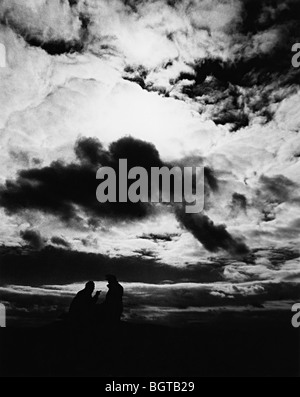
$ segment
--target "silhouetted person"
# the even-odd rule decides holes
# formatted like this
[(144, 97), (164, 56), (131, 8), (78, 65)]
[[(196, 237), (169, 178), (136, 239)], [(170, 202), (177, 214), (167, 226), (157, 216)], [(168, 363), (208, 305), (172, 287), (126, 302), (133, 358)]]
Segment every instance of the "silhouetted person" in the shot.
[(119, 323), (123, 310), (123, 293), (124, 291), (122, 286), (117, 282), (116, 276), (110, 274), (105, 276), (108, 282), (107, 286), (109, 290), (108, 290), (105, 300), (103, 304), (105, 313), (106, 320), (110, 323)]
[(69, 313), (71, 321), (75, 325), (86, 326), (91, 324), (95, 315), (95, 311), (96, 303), (99, 297), (100, 291), (97, 291), (93, 297), (92, 295), (95, 289), (95, 285), (93, 281), (86, 282), (85, 288), (77, 293), (70, 306)]

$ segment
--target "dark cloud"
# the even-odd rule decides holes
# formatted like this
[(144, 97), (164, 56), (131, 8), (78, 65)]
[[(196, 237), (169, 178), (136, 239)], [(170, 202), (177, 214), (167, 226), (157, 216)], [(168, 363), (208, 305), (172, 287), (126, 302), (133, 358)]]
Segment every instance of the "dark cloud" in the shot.
[[(15, 181), (8, 180), (4, 186), (0, 186), (0, 204), (10, 213), (27, 209), (41, 211), (59, 216), (66, 221), (77, 217), (76, 205), (87, 213), (94, 216), (114, 218), (142, 218), (152, 213), (154, 209), (150, 203), (107, 203), (101, 204), (97, 201), (95, 192), (98, 184), (95, 177), (98, 166), (111, 166), (118, 176), (119, 166), (119, 159), (127, 159), (128, 169), (138, 166), (146, 169), (150, 175), (151, 167), (160, 167), (164, 166), (171, 167), (171, 165), (163, 163), (157, 150), (153, 144), (128, 136), (110, 144), (108, 151), (104, 149), (100, 141), (94, 138), (80, 138), (75, 145), (75, 153), (79, 161), (78, 163), (66, 164), (60, 161), (56, 161), (44, 168), (33, 168), (20, 171)], [(217, 180), (212, 169), (206, 167), (205, 175), (208, 186), (213, 190), (217, 189)]]
[(210, 190), (214, 192), (218, 191), (219, 187), (218, 180), (213, 169), (211, 167), (205, 166), (204, 169), (205, 182), (209, 189), (207, 189), (208, 191)]
[(275, 210), (273, 209), (264, 208), (262, 211), (262, 220), (265, 222), (270, 222), (276, 219), (276, 217)]
[(79, 0), (68, 0), (69, 3), (71, 7), (76, 6), (78, 4)]
[(270, 1), (266, 0), (245, 0), (241, 3), (243, 7), (242, 12), (242, 21), (239, 26), (239, 31), (243, 33), (243, 34), (256, 33), (267, 30), (275, 26), (289, 25), (290, 29), (298, 27), (298, 17), (300, 10), (300, 5), (299, 0), (287, 0), (283, 2), (282, 0), (274, 0)]
[(128, 168), (138, 167), (137, 166), (145, 168), (149, 173), (152, 167), (161, 167), (165, 165), (161, 159), (158, 151), (153, 144), (130, 136), (126, 136), (110, 144), (108, 150), (104, 149), (100, 141), (96, 138), (80, 138), (75, 145), (75, 153), (77, 157), (82, 163), (94, 166), (108, 166), (114, 168), (117, 172), (119, 165), (119, 159), (127, 159)]
[(247, 207), (247, 201), (246, 197), (242, 194), (238, 193), (234, 193), (232, 196), (232, 207), (235, 208), (242, 209), (240, 210), (246, 211)]
[(175, 233), (166, 234), (161, 234), (151, 233), (147, 234), (144, 234), (138, 238), (150, 240), (156, 242), (169, 242), (173, 241), (174, 238), (178, 236), (179, 235)]
[(208, 250), (212, 252), (216, 252), (220, 250), (224, 250), (236, 255), (245, 255), (249, 253), (249, 250), (244, 242), (231, 236), (224, 225), (215, 225), (211, 219), (207, 216), (202, 214), (187, 214), (180, 209), (176, 211), (177, 218), (184, 227), (191, 232), (196, 239)]
[(147, 88), (146, 79), (149, 72), (142, 66), (137, 67), (129, 66), (130, 65), (126, 66), (124, 70), (123, 79), (133, 82), (134, 82), (140, 86), (141, 88), (145, 89)]
[(103, 217), (118, 219), (139, 219), (151, 214), (154, 210), (150, 203), (133, 203), (129, 202), (123, 203), (108, 203), (100, 204), (96, 198), (96, 189), (98, 185), (96, 178), (96, 169), (101, 166), (109, 166), (115, 169), (118, 175), (119, 159), (128, 159), (128, 169), (139, 165), (149, 171), (151, 167), (160, 167), (164, 164), (160, 159), (159, 154), (154, 145), (131, 137), (125, 137), (111, 144), (109, 150), (105, 151), (98, 139), (80, 139), (75, 146), (75, 151), (80, 163), (66, 164), (60, 161), (53, 162), (50, 166), (42, 168), (34, 168), (20, 171), (15, 181), (6, 181), (5, 185), (0, 187), (0, 204), (10, 213), (21, 212), (27, 209), (40, 211), (56, 215), (65, 221), (78, 218), (77, 205), (90, 216)]
[(242, 212), (242, 213), (246, 213), (247, 209), (247, 198), (242, 194), (238, 193), (234, 193), (232, 196), (232, 200), (230, 204), (230, 217), (235, 218)]
[(289, 248), (279, 248), (275, 250), (274, 249), (269, 251), (268, 254), (268, 259), (275, 268), (279, 269), (282, 265), (284, 263), (288, 261), (291, 261), (296, 259), (299, 258), (299, 254), (297, 251), (288, 249)]
[(81, 138), (76, 142), (74, 150), (76, 155), (79, 160), (85, 163), (89, 164), (93, 166), (98, 165), (106, 165), (109, 163), (110, 159), (109, 153), (104, 149), (102, 143), (96, 138)]
[(257, 209), (261, 211), (262, 215), (262, 220), (266, 222), (273, 221), (276, 217), (276, 210), (277, 206), (285, 202), (293, 203), (298, 205), (299, 201), (298, 193), (299, 185), (294, 182), (283, 175), (277, 175), (269, 177), (265, 175), (261, 175), (259, 179), (259, 186), (256, 190), (256, 198), (254, 204)]
[(259, 180), (261, 185), (260, 189), (257, 193), (269, 202), (273, 202), (280, 203), (291, 200), (293, 196), (294, 189), (298, 187), (297, 184), (292, 181), (286, 177), (282, 175), (277, 175), (273, 177), (269, 177), (262, 175)]
[(122, 1), (126, 7), (129, 13), (130, 12), (137, 13), (138, 9), (138, 8), (140, 5), (145, 3), (145, 0), (122, 0)]
[(134, 250), (134, 254), (135, 253), (141, 256), (141, 257), (152, 258), (157, 258), (157, 254), (153, 251), (149, 249), (141, 248), (143, 249), (140, 249)]
[[(147, 69), (142, 65), (137, 66), (131, 65), (127, 65), (124, 69), (123, 76), (122, 74), (123, 79), (137, 84), (143, 89), (149, 92), (155, 92), (165, 97), (169, 97), (169, 91), (164, 87), (158, 85), (152, 81), (148, 78), (151, 71)], [(172, 63), (171, 60), (161, 67), (167, 69)]]
[(249, 119), (248, 115), (241, 110), (236, 109), (232, 111), (230, 111), (227, 109), (223, 109), (223, 111), (219, 113), (219, 115), (213, 117), (213, 121), (218, 125), (222, 125), (231, 124), (231, 131), (235, 132), (242, 128), (247, 127), (249, 124)]
[(67, 42), (63, 40), (52, 40), (46, 42), (37, 37), (33, 37), (29, 35), (24, 35), (23, 37), (27, 43), (31, 46), (38, 47), (42, 48), (45, 51), (50, 55), (61, 55), (67, 53), (81, 52), (83, 49), (83, 43), (80, 41), (75, 41), (75, 40)]
[(135, 256), (127, 256), (111, 258), (105, 255), (73, 251), (62, 248), (47, 245), (44, 249), (35, 251), (31, 249), (12, 247), (0, 247), (0, 271), (1, 277), (0, 284), (18, 284), (35, 286), (44, 285), (60, 285), (78, 282), (85, 282), (90, 279), (97, 281), (103, 281), (106, 274), (112, 273), (117, 275), (120, 280), (129, 282), (160, 283), (164, 280), (172, 280), (172, 282), (207, 282), (220, 281), (223, 279), (221, 267), (215, 268), (211, 265), (192, 265), (182, 268), (171, 266), (157, 261), (157, 258), (141, 256), (146, 252), (140, 252)]
[(41, 235), (39, 231), (34, 230), (30, 229), (26, 229), (28, 230), (22, 231), (21, 230), (20, 235), (25, 242), (29, 244), (32, 248), (40, 250), (41, 249), (45, 246), (45, 242)]
[(66, 248), (70, 248), (70, 244), (63, 238), (58, 236), (53, 236), (51, 239), (51, 243), (55, 244), (53, 245), (61, 246)]
[(115, 142), (112, 143), (109, 147), (110, 152), (114, 162), (116, 162), (111, 165), (117, 167), (117, 161), (120, 159), (127, 158), (128, 162), (128, 168), (132, 168), (138, 166), (145, 168), (149, 172), (151, 171), (151, 167), (161, 167), (165, 165), (161, 159), (158, 151), (155, 146), (151, 143), (147, 142), (131, 137), (124, 137)]

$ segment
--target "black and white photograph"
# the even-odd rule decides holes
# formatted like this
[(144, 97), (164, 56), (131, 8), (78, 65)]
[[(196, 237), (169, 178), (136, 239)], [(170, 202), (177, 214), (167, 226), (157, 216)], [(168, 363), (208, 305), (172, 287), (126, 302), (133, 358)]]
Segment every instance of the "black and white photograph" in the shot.
[(65, 377), (94, 377), (106, 380), (101, 389), (106, 392), (123, 391), (139, 394), (143, 391), (197, 391), (197, 379), (209, 377), (300, 377), (300, 0), (0, 0), (0, 378)]

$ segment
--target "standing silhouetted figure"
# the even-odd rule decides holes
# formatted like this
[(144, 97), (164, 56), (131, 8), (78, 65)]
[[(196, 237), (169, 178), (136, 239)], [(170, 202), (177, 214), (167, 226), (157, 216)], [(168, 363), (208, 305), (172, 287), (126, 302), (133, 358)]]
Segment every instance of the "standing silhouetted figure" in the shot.
[(85, 326), (90, 325), (93, 320), (95, 313), (96, 302), (97, 302), (100, 293), (98, 290), (94, 296), (92, 296), (95, 286), (94, 281), (90, 281), (86, 283), (85, 288), (77, 293), (70, 306), (69, 313), (70, 319), (74, 325)]
[(107, 287), (109, 289), (107, 293), (104, 304), (105, 310), (105, 317), (109, 323), (115, 323), (119, 322), (123, 311), (123, 293), (124, 291), (122, 286), (117, 282), (116, 276), (110, 274), (105, 276), (108, 283)]

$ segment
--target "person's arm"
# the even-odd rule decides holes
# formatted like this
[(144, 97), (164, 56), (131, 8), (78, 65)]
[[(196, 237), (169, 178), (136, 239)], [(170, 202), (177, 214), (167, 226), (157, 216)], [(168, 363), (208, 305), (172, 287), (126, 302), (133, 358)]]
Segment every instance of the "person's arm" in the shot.
[(97, 291), (92, 299), (93, 299), (94, 303), (96, 303), (98, 299), (101, 292), (102, 291)]

